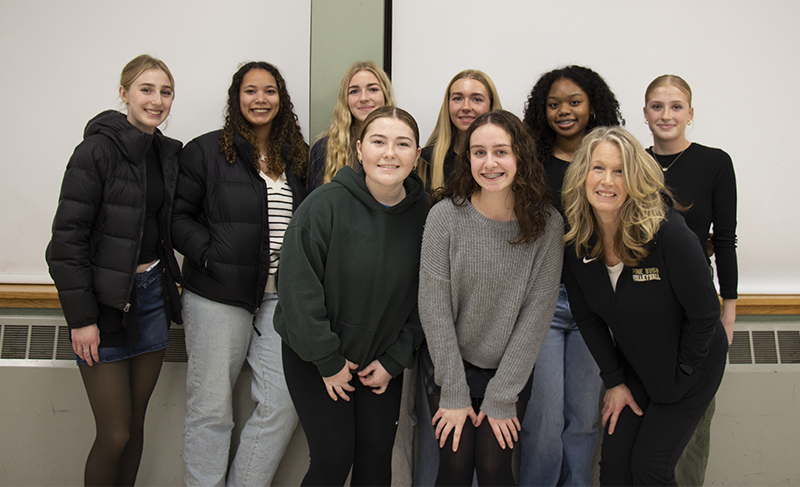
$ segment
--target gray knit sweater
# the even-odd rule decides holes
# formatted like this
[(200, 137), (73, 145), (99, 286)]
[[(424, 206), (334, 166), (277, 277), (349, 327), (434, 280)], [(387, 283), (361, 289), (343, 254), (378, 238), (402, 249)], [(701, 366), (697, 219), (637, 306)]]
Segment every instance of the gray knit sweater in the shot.
[(516, 417), (515, 404), (532, 371), (536, 357), (547, 334), (557, 301), (563, 255), (563, 220), (556, 210), (551, 210), (544, 234), (535, 241), (518, 245), (509, 244), (519, 235), (517, 221), (502, 222), (490, 220), (478, 212), (468, 201), (465, 207), (458, 207), (446, 198), (432, 208), (427, 219), (422, 243), (419, 294), (419, 313), (435, 369), (435, 381), (441, 388), (440, 406), (447, 409), (465, 408), (471, 403), (462, 360), (482, 368), (498, 370), (487, 386), (481, 410), (490, 417), (504, 419)]

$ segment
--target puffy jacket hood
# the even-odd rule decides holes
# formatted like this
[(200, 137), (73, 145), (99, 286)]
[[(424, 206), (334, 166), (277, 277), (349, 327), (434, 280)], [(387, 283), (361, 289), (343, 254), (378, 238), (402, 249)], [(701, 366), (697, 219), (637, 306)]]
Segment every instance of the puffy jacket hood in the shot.
[(171, 157), (177, 154), (181, 147), (180, 142), (164, 137), (160, 131), (156, 128), (153, 135), (143, 132), (129, 122), (126, 115), (116, 110), (107, 110), (97, 115), (88, 122), (84, 131), (84, 140), (99, 133), (111, 139), (127, 160), (138, 162), (142, 161), (146, 151), (150, 146), (150, 142), (155, 135), (159, 150), (164, 156)]
[(365, 178), (366, 176), (363, 170), (357, 172), (347, 165), (336, 174), (330, 184), (337, 184), (342, 186), (352, 194), (367, 207), (377, 210), (384, 211), (390, 213), (401, 213), (414, 204), (423, 198), (427, 198), (422, 180), (417, 174), (412, 172), (405, 180), (403, 184), (406, 191), (406, 197), (399, 203), (391, 207), (387, 208), (376, 200), (372, 195), (367, 187)]

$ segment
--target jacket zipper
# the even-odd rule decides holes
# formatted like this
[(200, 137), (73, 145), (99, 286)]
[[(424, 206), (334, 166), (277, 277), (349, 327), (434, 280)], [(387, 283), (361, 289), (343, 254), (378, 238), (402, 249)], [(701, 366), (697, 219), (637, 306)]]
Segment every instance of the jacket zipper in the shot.
[[(154, 150), (152, 146), (153, 142), (152, 135), (146, 137), (148, 143), (142, 156), (141, 165), (141, 176), (142, 198), (141, 209), (142, 207), (141, 218), (139, 224), (139, 232), (135, 255), (135, 261), (138, 260), (139, 251), (140, 253), (144, 229), (144, 224), (146, 216), (147, 182), (146, 184), (146, 165), (147, 149)], [(127, 296), (129, 298), (135, 282), (135, 274), (136, 266), (134, 263), (133, 271), (128, 288)], [(123, 309), (123, 314), (122, 326), (125, 327), (128, 314), (131, 306), (129, 301)]]
[[(269, 234), (268, 198), (267, 185), (258, 173), (256, 173), (257, 181), (261, 182), (260, 186), (262, 190), (264, 218), (266, 220), (267, 234)], [(259, 296), (263, 296), (263, 289), (258, 288), (258, 279), (255, 298), (255, 304), (256, 308), (253, 317), (252, 325), (254, 330), (259, 337), (263, 336), (256, 326), (256, 321), (258, 313), (260, 309), (260, 301)], [(262, 229), (261, 236), (261, 243), (260, 247), (258, 268), (260, 272), (263, 259), (264, 239), (264, 232)], [(269, 280), (269, 269), (267, 269), (267, 276)], [(267, 243), (269, 247), (269, 241)]]

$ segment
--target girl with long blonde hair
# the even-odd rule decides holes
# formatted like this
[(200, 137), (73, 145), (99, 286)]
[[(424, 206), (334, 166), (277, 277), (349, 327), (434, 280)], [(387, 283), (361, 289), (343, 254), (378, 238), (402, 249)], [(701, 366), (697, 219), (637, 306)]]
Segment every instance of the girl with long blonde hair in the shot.
[(456, 155), (461, 149), (466, 132), (473, 121), (479, 116), (489, 111), (502, 109), (498, 93), (490, 77), (484, 72), (474, 69), (467, 69), (456, 74), (450, 81), (447, 87), (435, 127), (423, 150), (417, 172), (425, 180), (427, 188), (431, 191), (443, 186), (445, 178), (452, 172)]
[(361, 168), (356, 156), (356, 140), (365, 119), (372, 111), (383, 106), (396, 106), (395, 100), (390, 80), (384, 71), (373, 61), (354, 62), (345, 74), (341, 82), (336, 105), (334, 107), (330, 124), (319, 136), (311, 149), (308, 182), (308, 192), (331, 181), (335, 175), (342, 167), (349, 166), (355, 169)]

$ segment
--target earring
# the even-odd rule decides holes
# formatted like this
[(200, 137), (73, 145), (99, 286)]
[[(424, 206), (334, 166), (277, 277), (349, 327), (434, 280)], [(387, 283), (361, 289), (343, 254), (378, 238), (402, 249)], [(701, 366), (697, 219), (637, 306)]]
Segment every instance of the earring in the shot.
[(649, 122), (645, 119), (644, 121), (645, 125), (649, 125)]
[(692, 123), (691, 119), (687, 124), (687, 125), (691, 125)]
[(596, 118), (595, 113), (591, 113), (590, 116), (589, 122), (594, 122)]

